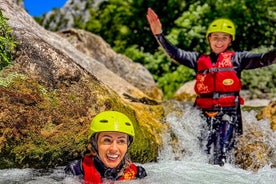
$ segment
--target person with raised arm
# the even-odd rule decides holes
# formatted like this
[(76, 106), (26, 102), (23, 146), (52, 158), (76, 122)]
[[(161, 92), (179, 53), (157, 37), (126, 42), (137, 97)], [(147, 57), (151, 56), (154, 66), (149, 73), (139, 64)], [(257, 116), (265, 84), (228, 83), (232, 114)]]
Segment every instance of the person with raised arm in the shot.
[(206, 37), (212, 52), (207, 54), (194, 51), (187, 51), (175, 46), (168, 41), (162, 32), (162, 25), (158, 16), (150, 7), (146, 16), (152, 32), (159, 44), (173, 61), (193, 69), (196, 73), (196, 82), (194, 88), (197, 95), (195, 102), (195, 106), (202, 111), (202, 116), (206, 121), (206, 132), (208, 132), (206, 148), (206, 152), (213, 155), (213, 159), (209, 162), (222, 166), (225, 163), (231, 161), (230, 152), (233, 148), (237, 137), (242, 134), (243, 130), (242, 126), (241, 107), (244, 101), (240, 94), (242, 86), (240, 79), (242, 70), (259, 68), (271, 65), (276, 63), (276, 50), (274, 49), (265, 53), (254, 53), (246, 51), (238, 52), (232, 51), (228, 48), (235, 39), (236, 30), (234, 24), (231, 20), (224, 18), (219, 18), (210, 23), (206, 33)]

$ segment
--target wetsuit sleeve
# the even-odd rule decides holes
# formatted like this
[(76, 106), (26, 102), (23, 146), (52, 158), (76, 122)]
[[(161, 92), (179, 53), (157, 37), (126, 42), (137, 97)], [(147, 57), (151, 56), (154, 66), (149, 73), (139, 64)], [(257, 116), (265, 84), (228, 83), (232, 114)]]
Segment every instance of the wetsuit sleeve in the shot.
[(79, 160), (75, 160), (71, 162), (66, 166), (64, 170), (66, 174), (73, 175), (83, 175), (82, 161), (81, 159)]
[(195, 69), (196, 67), (196, 62), (199, 56), (200, 55), (196, 52), (191, 52), (180, 49), (171, 44), (165, 37), (162, 33), (160, 34), (155, 35), (155, 37), (160, 46), (164, 49), (166, 53), (171, 59), (178, 64), (182, 64), (190, 68)]
[(260, 53), (244, 52), (236, 52), (237, 60), (235, 61), (238, 61), (241, 68), (241, 70), (246, 69), (252, 69), (259, 68), (271, 65), (276, 63), (276, 49), (275, 49), (265, 53)]
[(137, 167), (137, 171), (136, 178), (140, 179), (146, 177), (147, 175), (146, 170), (141, 166), (135, 166)]

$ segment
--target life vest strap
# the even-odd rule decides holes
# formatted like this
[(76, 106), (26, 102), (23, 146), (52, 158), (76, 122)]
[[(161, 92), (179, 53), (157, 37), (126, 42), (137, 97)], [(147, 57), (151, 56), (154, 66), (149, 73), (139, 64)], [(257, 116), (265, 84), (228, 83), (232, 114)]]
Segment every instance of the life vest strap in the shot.
[(215, 72), (224, 72), (228, 71), (226, 72), (231, 71), (235, 71), (234, 68), (211, 68), (204, 70), (196, 72), (200, 74), (205, 74)]
[(196, 106), (197, 106), (202, 109), (213, 109), (213, 110), (227, 107), (232, 107), (236, 108), (240, 105), (243, 105), (244, 103), (244, 99), (238, 96), (228, 96), (226, 97), (222, 97), (217, 99), (209, 98), (197, 98), (196, 101)]
[(214, 92), (212, 93), (206, 94), (202, 94), (197, 97), (202, 98), (208, 98), (217, 99), (225, 97), (234, 96), (239, 96), (239, 92), (232, 92), (226, 93)]

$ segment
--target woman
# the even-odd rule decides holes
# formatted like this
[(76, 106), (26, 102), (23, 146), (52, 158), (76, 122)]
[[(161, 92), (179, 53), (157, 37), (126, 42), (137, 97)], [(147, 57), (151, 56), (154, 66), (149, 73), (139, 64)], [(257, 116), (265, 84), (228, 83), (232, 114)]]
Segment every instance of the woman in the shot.
[(275, 49), (266, 53), (260, 53), (258, 54), (244, 51), (242, 52), (233, 52), (229, 51), (229, 46), (235, 39), (235, 27), (232, 21), (225, 19), (218, 19), (213, 21), (209, 26), (206, 35), (208, 41), (211, 49), (211, 54), (201, 54), (197, 52), (183, 50), (172, 45), (165, 37), (162, 33), (162, 26), (160, 20), (153, 10), (149, 8), (147, 14), (147, 19), (150, 25), (151, 30), (160, 45), (171, 58), (178, 63), (186, 66), (195, 70), (196, 74), (196, 82), (194, 87), (197, 94), (197, 98), (195, 102), (195, 106), (202, 110), (203, 117), (206, 121), (208, 132), (207, 139), (206, 152), (210, 154), (213, 147), (213, 159), (212, 163), (222, 165), (230, 159), (229, 151), (233, 148), (234, 142), (236, 136), (242, 134), (242, 125), (240, 105), (244, 103), (239, 94), (242, 86), (240, 79), (242, 70), (247, 69), (254, 69), (270, 65), (276, 63), (276, 51)]
[(89, 153), (84, 156), (81, 160), (77, 160), (70, 163), (65, 169), (66, 173), (81, 176), (86, 184), (95, 184), (119, 180), (130, 180), (139, 178), (143, 178), (147, 176), (145, 169), (141, 166), (137, 166), (128, 159), (126, 155), (129, 147), (132, 143), (134, 138), (134, 129), (132, 123), (129, 118), (125, 115), (119, 112), (115, 111), (106, 111), (102, 112), (95, 116), (91, 123), (88, 137), (89, 141), (88, 147)]

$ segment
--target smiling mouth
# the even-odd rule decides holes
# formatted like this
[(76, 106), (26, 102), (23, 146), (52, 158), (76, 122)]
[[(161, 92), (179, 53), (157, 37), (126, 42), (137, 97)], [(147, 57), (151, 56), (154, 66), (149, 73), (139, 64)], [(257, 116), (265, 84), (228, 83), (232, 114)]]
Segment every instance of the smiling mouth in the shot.
[(107, 156), (108, 160), (115, 161), (119, 158), (119, 155), (108, 155), (107, 153)]
[(217, 48), (223, 48), (223, 46), (214, 46)]

